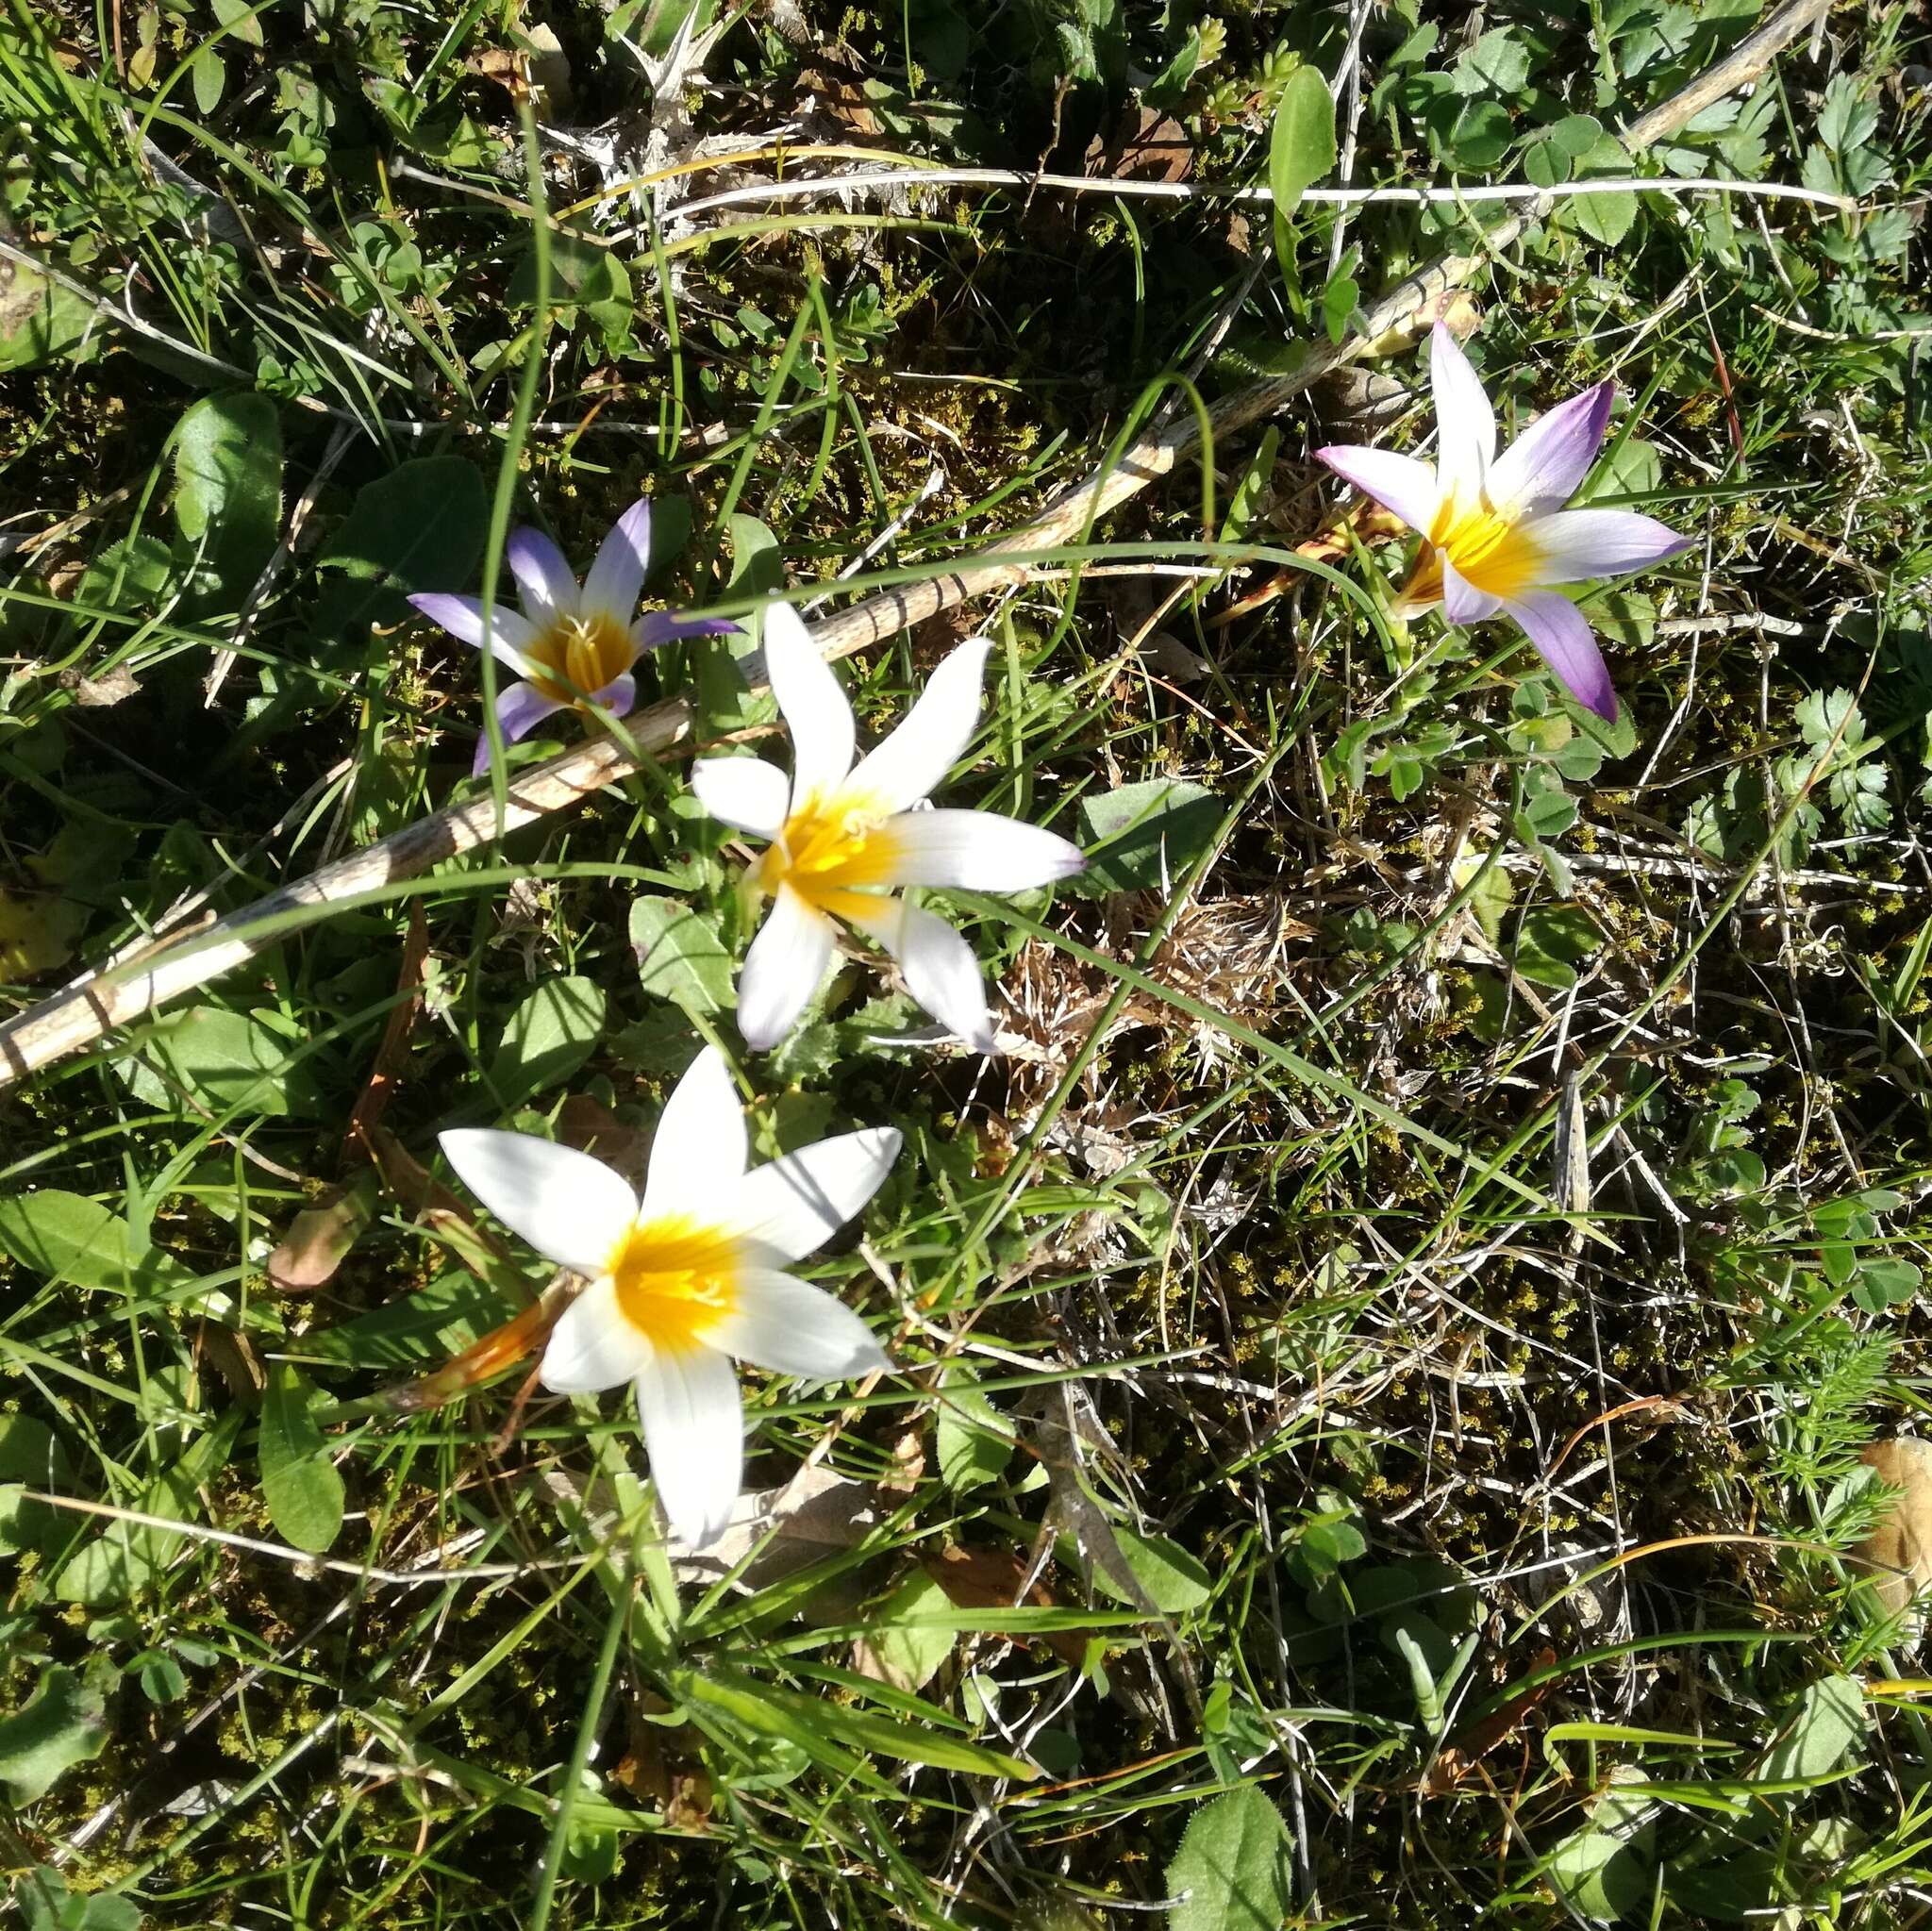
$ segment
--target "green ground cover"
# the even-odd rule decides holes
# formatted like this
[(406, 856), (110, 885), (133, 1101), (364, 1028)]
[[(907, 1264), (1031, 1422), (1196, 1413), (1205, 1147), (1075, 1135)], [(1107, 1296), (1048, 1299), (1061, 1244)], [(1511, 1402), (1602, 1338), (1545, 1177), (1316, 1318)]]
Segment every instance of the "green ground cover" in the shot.
[[(1932, 53), (1912, 7), (1813, 8), (1765, 69), (1647, 141), (1643, 124), (1760, 24), (1744, 0), (1156, 8), (1099, 0), (864, 8), (599, 0), (10, 0), (0, 17), (0, 1885), (23, 1925), (1092, 1926), (1919, 1924), (1932, 1889), (1922, 1666), (1851, 1554), (1899, 1499), (1859, 1458), (1924, 1408), (1932, 1095), (1932, 620), (1924, 213)], [(965, 638), (991, 640), (983, 712), (939, 800), (1052, 827), (1091, 860), (1050, 891), (929, 892), (988, 975), (998, 1051), (967, 1052), (859, 941), (769, 1054), (737, 1029), (748, 843), (706, 815), (686, 782), (691, 743), (793, 755), (738, 639), (681, 639), (641, 662), (640, 699), (688, 694), (691, 731), (575, 803), (256, 936), (254, 957), (21, 1073), (4, 1051), (73, 975), (198, 927), (620, 726), (563, 710), (471, 778), (488, 703), (511, 677), (410, 608), (408, 594), (511, 594), (508, 532), (542, 528), (580, 571), (637, 497), (655, 506), (646, 604), (755, 622), (778, 591), (824, 621), (884, 588), (918, 592), (1164, 420), (1179, 429), (1339, 347), (1348, 362), (1034, 557), (1027, 577), (885, 635), (839, 670), (869, 745)], [(479, 1207), (437, 1149), (445, 1129), (511, 1126), (641, 1172), (666, 1097), (709, 1041), (739, 1080), (755, 1161), (888, 1124), (905, 1145), (864, 1213), (798, 1270), (864, 1319), (893, 1368), (863, 1380), (744, 1373), (747, 1501), (708, 1551), (663, 1532), (631, 1403), (530, 1383), (557, 1272)], [(1510, 625), (1393, 613), (1416, 544), (1314, 458), (1327, 444), (1429, 449), (1428, 321), (1460, 336), (1510, 438), (1601, 380), (1619, 397), (1583, 502), (1661, 518), (1691, 546), (1623, 584), (1576, 587), (1616, 685), (1614, 720), (1578, 706)], [(913, 162), (1012, 178), (739, 196), (713, 195)], [(1454, 286), (1404, 328), (1360, 340), (1379, 297), (1449, 257)], [(489, 1360), (421, 1385), (467, 1346), (522, 1321)], [(1454, 188), (1364, 205), (1333, 189)]]

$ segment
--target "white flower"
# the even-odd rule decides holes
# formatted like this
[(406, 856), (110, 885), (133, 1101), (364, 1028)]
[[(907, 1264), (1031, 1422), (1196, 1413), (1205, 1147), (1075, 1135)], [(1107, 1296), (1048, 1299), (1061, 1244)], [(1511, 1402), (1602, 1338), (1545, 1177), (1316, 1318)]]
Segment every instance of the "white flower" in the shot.
[(897, 961), (911, 994), (980, 1053), (994, 1050), (985, 985), (970, 945), (945, 921), (891, 894), (896, 888), (929, 885), (1005, 893), (1044, 886), (1083, 869), (1079, 849), (1056, 835), (1000, 815), (965, 809), (912, 810), (944, 778), (976, 727), (987, 640), (970, 639), (947, 657), (899, 726), (855, 766), (856, 724), (849, 702), (791, 607), (774, 602), (764, 615), (764, 666), (793, 743), (793, 775), (755, 758), (708, 758), (693, 766), (691, 783), (704, 808), (726, 824), (773, 842), (746, 882), (774, 905), (746, 957), (738, 984), (738, 1020), (741, 1036), (757, 1051), (777, 1044), (809, 1000), (833, 955), (837, 921), (871, 938)]
[(539, 1373), (553, 1392), (590, 1392), (633, 1383), (658, 1494), (673, 1529), (697, 1546), (716, 1539), (741, 1486), (742, 1423), (734, 1359), (816, 1379), (855, 1376), (891, 1367), (864, 1322), (836, 1300), (784, 1272), (852, 1219), (883, 1183), (902, 1146), (897, 1129), (869, 1129), (821, 1141), (748, 1173), (745, 1122), (722, 1055), (708, 1047), (675, 1089), (657, 1127), (641, 1202), (618, 1174), (590, 1156), (532, 1136), (485, 1128), (445, 1131), (440, 1142), (454, 1170), (494, 1214), (544, 1257), (591, 1279), (553, 1329)]

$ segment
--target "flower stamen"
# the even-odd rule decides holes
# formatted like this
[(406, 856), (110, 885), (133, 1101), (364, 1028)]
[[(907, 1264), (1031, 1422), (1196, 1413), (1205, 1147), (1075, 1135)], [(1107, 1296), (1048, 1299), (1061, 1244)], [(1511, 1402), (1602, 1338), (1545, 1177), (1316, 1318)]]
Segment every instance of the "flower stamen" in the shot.
[(528, 645), (525, 654), (531, 665), (530, 683), (545, 699), (579, 707), (585, 698), (602, 691), (628, 670), (633, 657), (631, 633), (604, 611), (560, 614)]
[(607, 1263), (622, 1316), (657, 1349), (678, 1352), (699, 1344), (717, 1321), (734, 1312), (740, 1303), (740, 1244), (728, 1233), (684, 1216), (666, 1216), (634, 1224), (617, 1243)]

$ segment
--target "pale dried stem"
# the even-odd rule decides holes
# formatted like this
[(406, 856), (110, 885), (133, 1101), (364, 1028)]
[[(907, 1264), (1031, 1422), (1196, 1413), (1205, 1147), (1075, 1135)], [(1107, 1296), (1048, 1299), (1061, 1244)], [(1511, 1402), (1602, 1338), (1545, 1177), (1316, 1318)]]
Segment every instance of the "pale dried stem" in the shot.
[[(563, 753), (511, 780), (502, 821), (489, 796), (446, 807), (174, 943), (161, 937), (153, 948), (108, 973), (74, 984), (0, 1027), (0, 1088), (77, 1050), (250, 960), (296, 916), (325, 916), (327, 908), (416, 875), (578, 802), (638, 769), (638, 760), (612, 740), (602, 737)], [(809, 627), (827, 659), (850, 655), (974, 598), (1024, 583), (1036, 553), (1082, 540), (1101, 517), (1173, 470), (1199, 445), (1198, 421), (1191, 413), (1136, 441), (1117, 462), (1061, 493), (1040, 515), (941, 576), (883, 591)], [(1222, 439), (1273, 414), (1467, 277), (1485, 258), (1450, 255), (1398, 284), (1369, 311), (1360, 331), (1311, 350), (1294, 373), (1256, 383), (1222, 400), (1208, 414), (1213, 436)], [(1829, 0), (1788, 0), (1757, 30), (1686, 89), (1633, 124), (1623, 138), (1633, 150), (1667, 138), (1711, 103), (1760, 75), (1774, 57), (1824, 13)], [(654, 757), (689, 746), (694, 716), (687, 699), (671, 697), (631, 715), (626, 729), (640, 755)], [(1511, 216), (1483, 237), (1486, 253), (1507, 246), (1540, 211), (1532, 208)], [(754, 686), (762, 678), (755, 655), (741, 668)]]

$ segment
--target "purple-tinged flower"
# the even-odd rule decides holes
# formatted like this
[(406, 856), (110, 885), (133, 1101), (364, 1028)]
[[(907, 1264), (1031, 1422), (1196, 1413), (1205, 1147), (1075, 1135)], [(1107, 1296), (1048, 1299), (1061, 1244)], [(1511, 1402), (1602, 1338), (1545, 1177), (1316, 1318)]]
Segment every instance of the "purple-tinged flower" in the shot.
[(1414, 570), (1395, 608), (1398, 615), (1414, 615), (1440, 603), (1451, 624), (1473, 624), (1505, 613), (1515, 621), (1572, 695), (1601, 717), (1615, 719), (1616, 695), (1593, 634), (1576, 605), (1553, 586), (1621, 574), (1676, 556), (1693, 541), (1646, 515), (1624, 510), (1564, 508), (1595, 459), (1608, 424), (1614, 384), (1605, 380), (1541, 417), (1499, 458), (1494, 412), (1478, 376), (1446, 326), (1437, 324), (1431, 339), (1431, 375), (1438, 422), (1438, 464), (1373, 447), (1331, 446), (1315, 452), (1321, 460), (1424, 537)]
[[(642, 654), (675, 639), (733, 632), (739, 627), (728, 621), (685, 618), (661, 610), (633, 620), (650, 560), (649, 500), (641, 498), (611, 526), (581, 588), (558, 546), (534, 527), (515, 530), (505, 553), (521, 595), (523, 613), (497, 604), (490, 611), (490, 646), (495, 658), (523, 679), (499, 691), (494, 708), (505, 741), (517, 741), (556, 710), (597, 706), (622, 716), (635, 706), (634, 664)], [(416, 609), (463, 643), (482, 647), (485, 608), (477, 598), (427, 592), (407, 599)], [(473, 771), (480, 774), (489, 764), (488, 734), (479, 741)]]

